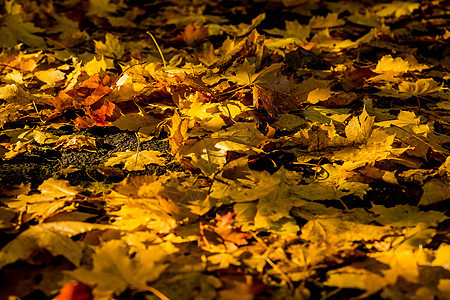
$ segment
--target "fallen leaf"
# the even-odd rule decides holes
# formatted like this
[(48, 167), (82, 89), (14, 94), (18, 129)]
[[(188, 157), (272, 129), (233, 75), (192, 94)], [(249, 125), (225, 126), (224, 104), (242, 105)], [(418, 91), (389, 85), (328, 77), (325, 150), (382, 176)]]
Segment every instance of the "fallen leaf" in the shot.
[(83, 255), (83, 246), (73, 241), (69, 238), (58, 232), (47, 229), (37, 225), (26, 230), (0, 250), (0, 267), (2, 267), (20, 260), (27, 260), (36, 251), (43, 250), (47, 250), (54, 256), (62, 255), (63, 256), (76, 266), (79, 266)]
[(166, 257), (178, 251), (176, 247), (168, 243), (160, 245), (153, 245), (149, 246), (145, 249), (139, 251), (132, 257), (130, 257), (129, 248), (125, 243), (119, 240), (113, 240), (103, 243), (92, 256), (93, 260), (93, 265), (92, 269), (81, 267), (70, 272), (69, 274), (80, 282), (90, 285), (94, 285), (97, 289), (105, 291), (113, 291), (117, 296), (130, 287), (146, 286), (147, 282), (151, 282), (157, 279), (168, 266), (165, 262)]
[(160, 165), (164, 163), (165, 158), (159, 156), (163, 153), (157, 151), (151, 150), (133, 151), (129, 151), (123, 152), (118, 152), (114, 153), (114, 157), (109, 158), (105, 163), (105, 166), (113, 166), (118, 165), (124, 163), (124, 169), (128, 171), (133, 171), (144, 170), (146, 165), (152, 164), (156, 164)]

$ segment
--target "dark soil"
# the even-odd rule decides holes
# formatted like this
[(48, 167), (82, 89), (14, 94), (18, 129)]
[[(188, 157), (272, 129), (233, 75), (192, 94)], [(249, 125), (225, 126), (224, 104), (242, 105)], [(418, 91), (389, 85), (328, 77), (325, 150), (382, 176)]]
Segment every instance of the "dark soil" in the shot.
[[(98, 172), (96, 168), (103, 165), (115, 152), (123, 152), (129, 150), (135, 151), (139, 148), (140, 151), (145, 150), (155, 150), (163, 153), (167, 153), (169, 149), (168, 141), (164, 139), (154, 139), (144, 142), (139, 145), (137, 136), (131, 132), (122, 132), (115, 128), (97, 128), (80, 134), (96, 138), (97, 151), (88, 151), (84, 150), (78, 151), (62, 151), (51, 149), (38, 149), (30, 153), (25, 153), (9, 160), (0, 160), (0, 185), (12, 185), (29, 182), (35, 187), (39, 185), (45, 180), (55, 175), (61, 170), (70, 167), (80, 169), (78, 171), (68, 174), (67, 178), (72, 185), (82, 184), (93, 180), (102, 181), (116, 181), (124, 178), (118, 177), (108, 177)], [(132, 173), (153, 174), (158, 170), (158, 174), (165, 172), (160, 167), (153, 165), (148, 165), (145, 171), (137, 172)], [(170, 162), (172, 158), (168, 158), (168, 166), (171, 170), (181, 168), (179, 164)], [(124, 171), (124, 177), (128, 172)], [(60, 135), (65, 133), (58, 132)]]

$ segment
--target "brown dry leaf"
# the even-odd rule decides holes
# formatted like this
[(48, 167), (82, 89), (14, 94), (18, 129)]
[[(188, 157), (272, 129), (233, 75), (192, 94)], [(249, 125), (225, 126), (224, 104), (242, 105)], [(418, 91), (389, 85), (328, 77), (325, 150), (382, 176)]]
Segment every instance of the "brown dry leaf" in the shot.
[(169, 126), (170, 133), (169, 142), (171, 149), (171, 155), (175, 155), (179, 152), (185, 141), (188, 137), (187, 133), (188, 129), (188, 122), (187, 120), (183, 120), (177, 112), (176, 111), (172, 117), (172, 123), (170, 127)]
[(221, 53), (221, 57), (213, 66), (221, 67), (226, 66), (239, 57), (243, 57), (256, 56), (256, 61), (255, 65), (258, 70), (261, 63), (264, 53), (264, 37), (262, 36), (255, 29), (244, 39), (236, 44), (230, 40), (226, 40), (223, 44), (219, 51)]

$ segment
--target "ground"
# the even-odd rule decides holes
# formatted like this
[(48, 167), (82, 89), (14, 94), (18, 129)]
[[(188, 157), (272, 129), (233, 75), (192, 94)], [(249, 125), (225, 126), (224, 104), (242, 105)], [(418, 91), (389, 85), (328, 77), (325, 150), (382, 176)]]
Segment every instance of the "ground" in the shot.
[(445, 1), (157, 1), (110, 0), (92, 1), (67, 0), (63, 1), (8, 1), (0, 6), (0, 292), (0, 299), (431, 299), (446, 299), (450, 293), (450, 238), (448, 205), (450, 192), (449, 123), (450, 92), (449, 7)]

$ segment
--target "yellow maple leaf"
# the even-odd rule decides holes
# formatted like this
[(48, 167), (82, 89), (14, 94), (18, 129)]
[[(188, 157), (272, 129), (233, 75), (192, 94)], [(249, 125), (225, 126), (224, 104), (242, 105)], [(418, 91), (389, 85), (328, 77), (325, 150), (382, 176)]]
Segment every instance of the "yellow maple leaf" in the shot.
[(402, 16), (411, 15), (412, 12), (420, 7), (420, 4), (415, 2), (401, 1), (392, 1), (394, 2), (379, 4), (375, 5), (373, 8), (378, 16), (383, 17), (396, 16), (394, 17), (398, 18)]
[(133, 171), (144, 170), (146, 165), (151, 164), (156, 164), (160, 165), (166, 160), (162, 157), (159, 157), (162, 153), (158, 151), (150, 150), (137, 151), (116, 152), (114, 155), (116, 156), (110, 158), (106, 161), (105, 166), (112, 166), (124, 163), (124, 169), (128, 171)]
[(406, 72), (409, 70), (410, 66), (409, 62), (404, 60), (400, 57), (394, 58), (390, 55), (384, 55), (378, 62), (375, 68), (375, 72), (381, 72), (392, 71), (402, 73)]
[(274, 35), (280, 35), (284, 37), (285, 38), (294, 38), (299, 41), (303, 41), (304, 39), (308, 38), (310, 34), (311, 28), (309, 25), (301, 25), (297, 20), (291, 21), (287, 21), (286, 19), (285, 24), (285, 30), (276, 29), (272, 29), (264, 30), (268, 33)]
[(364, 107), (362, 114), (358, 117), (354, 117), (350, 120), (345, 129), (346, 137), (347, 135), (348, 142), (358, 144), (363, 142), (368, 139), (372, 132), (372, 128), (374, 123), (375, 117), (373, 116), (369, 116), (365, 108)]
[(324, 101), (330, 98), (330, 97), (335, 93), (331, 91), (329, 87), (325, 88), (317, 88), (308, 93), (307, 103), (308, 102), (312, 104), (316, 104), (319, 102)]
[(84, 68), (85, 72), (90, 76), (97, 74), (99, 74), (102, 70), (105, 71), (106, 71), (107, 67), (107, 65), (105, 61), (103, 55), (102, 58), (99, 60), (98, 60), (94, 57), (91, 61), (87, 62)]
[(310, 19), (309, 24), (310, 27), (315, 29), (324, 28), (329, 28), (334, 27), (341, 26), (345, 24), (345, 21), (341, 19), (338, 19), (338, 13), (329, 13), (326, 17), (320, 16), (314, 16)]
[(265, 19), (266, 15), (265, 13), (261, 13), (256, 17), (252, 20), (251, 24), (241, 23), (236, 26), (237, 25), (221, 25), (220, 28), (234, 36), (238, 37), (243, 36), (247, 34), (255, 28)]
[(47, 84), (41, 88), (51, 87), (54, 87), (56, 83), (60, 81), (65, 79), (66, 74), (59, 70), (53, 69), (48, 69), (50, 70), (38, 71), (33, 74), (40, 80), (46, 83)]
[(116, 58), (120, 59), (123, 55), (125, 52), (124, 46), (120, 41), (118, 37), (112, 34), (108, 33), (106, 33), (105, 38), (105, 43), (101, 41), (94, 41), (96, 54), (107, 55), (114, 55)]

